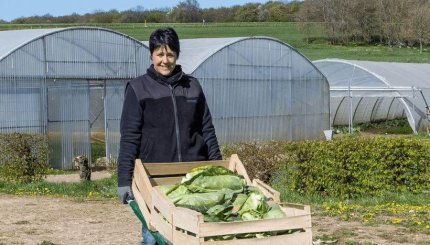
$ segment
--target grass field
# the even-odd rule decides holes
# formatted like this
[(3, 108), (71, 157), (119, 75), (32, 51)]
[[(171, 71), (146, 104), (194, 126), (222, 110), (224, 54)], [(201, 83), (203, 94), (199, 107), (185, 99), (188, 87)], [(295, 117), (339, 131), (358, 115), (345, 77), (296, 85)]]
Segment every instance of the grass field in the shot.
[[(286, 23), (274, 23), (209, 23), (205, 25), (200, 24), (170, 23), (148, 23), (145, 27), (145, 23), (126, 23), (104, 24), (91, 24), (91, 26), (97, 26), (112, 29), (121, 32), (139, 40), (146, 41), (153, 30), (160, 27), (170, 26), (175, 28), (182, 39), (195, 38), (237, 37), (256, 36), (266, 36), (278, 39), (289, 44), (305, 55), (308, 59), (313, 60), (328, 58), (335, 58), (357, 60), (421, 63), (430, 63), (430, 47), (425, 48), (423, 53), (420, 54), (418, 48), (391, 47), (380, 45), (352, 45), (344, 46), (327, 44), (323, 38), (323, 34), (317, 29), (312, 32), (311, 39), (316, 41), (307, 45), (303, 34), (299, 31), (297, 23), (288, 22)], [(88, 26), (89, 24), (68, 25), (64, 24), (25, 24), (21, 25), (13, 24), (0, 24), (0, 30), (46, 28), (61, 28), (71, 26)]]

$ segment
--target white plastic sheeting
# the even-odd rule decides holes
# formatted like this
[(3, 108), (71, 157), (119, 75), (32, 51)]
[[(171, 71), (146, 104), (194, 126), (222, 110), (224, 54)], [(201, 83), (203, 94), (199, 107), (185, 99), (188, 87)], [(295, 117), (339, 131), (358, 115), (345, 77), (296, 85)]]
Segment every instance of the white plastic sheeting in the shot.
[[(91, 159), (90, 135), (95, 129), (96, 121), (102, 118), (102, 133), (106, 133), (107, 156), (115, 158), (119, 147), (119, 123), (125, 85), (127, 81), (145, 72), (150, 62), (148, 49), (141, 42), (123, 34), (102, 28), (82, 27), (74, 28), (0, 31), (0, 133), (20, 132), (29, 133), (38, 133), (47, 135), (50, 151), (50, 162), (53, 167), (62, 168), (72, 168), (72, 158), (77, 155), (86, 155)], [(96, 103), (91, 95), (98, 95)]]
[(325, 59), (323, 60), (314, 61), (315, 66), (326, 76), (330, 84), (330, 92), (331, 121), (332, 125), (346, 125), (354, 123), (371, 122), (399, 118), (407, 118), (412, 129), (415, 133), (421, 130), (425, 130), (429, 126), (427, 104), (430, 100), (430, 64), (399, 63), (389, 62), (359, 61), (351, 60)]
[[(102, 28), (76, 27), (74, 28), (9, 31), (0, 32), (0, 133), (13, 132), (42, 133), (48, 136), (51, 152), (50, 160), (53, 167), (72, 168), (72, 156), (83, 154), (91, 156), (90, 135), (94, 127), (101, 128), (97, 121), (103, 119), (108, 158), (115, 159), (118, 153), (119, 141), (119, 125), (125, 84), (129, 80), (144, 73), (151, 62), (147, 46), (129, 36)], [(201, 83), (211, 110), (216, 131), (221, 144), (243, 141), (264, 140), (291, 140), (324, 138), (323, 130), (330, 129), (329, 86), (325, 77), (309, 60), (288, 44), (269, 37), (243, 37), (239, 38), (225, 38), (181, 40), (181, 52), (178, 63), (182, 65), (185, 72), (197, 77)], [(95, 102), (93, 96), (100, 96)]]
[(325, 78), (313, 64), (293, 47), (276, 39), (265, 37), (241, 37), (239, 38), (210, 38), (181, 40), (181, 52), (178, 63), (182, 65), (184, 71), (198, 78), (203, 88), (209, 104), (218, 138), (221, 143), (227, 143), (258, 140), (294, 140), (324, 138), (323, 130), (329, 129), (329, 90), (328, 83)]

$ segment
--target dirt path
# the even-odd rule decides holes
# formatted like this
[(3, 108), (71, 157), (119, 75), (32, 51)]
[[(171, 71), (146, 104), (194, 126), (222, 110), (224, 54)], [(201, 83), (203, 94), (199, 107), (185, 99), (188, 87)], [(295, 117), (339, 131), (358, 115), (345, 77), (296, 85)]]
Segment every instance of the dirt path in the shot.
[[(62, 182), (66, 183), (70, 183), (74, 182), (76, 183), (80, 181), (80, 178), (78, 173), (74, 173), (76, 174), (64, 174), (52, 175), (48, 175), (45, 180), (48, 182), (52, 182), (57, 183)], [(97, 180), (110, 177), (111, 175), (112, 174), (108, 171), (93, 171), (91, 174), (91, 180)]]
[(56, 244), (138, 244), (140, 239), (140, 223), (128, 205), (122, 205), (113, 201), (91, 201), (79, 202), (72, 199), (65, 198), (17, 196), (0, 194), (0, 244), (40, 244), (44, 241)]
[[(0, 244), (41, 244), (44, 240), (46, 244), (122, 244), (139, 244), (141, 224), (127, 205), (121, 205), (114, 200), (106, 201), (78, 201), (68, 198), (19, 196), (0, 194)], [(417, 235), (411, 234), (403, 228), (395, 226), (383, 225), (375, 227), (363, 225), (357, 222), (342, 222), (329, 217), (322, 217), (316, 215), (312, 217), (313, 226), (312, 230), (314, 237), (320, 237), (324, 234), (341, 234), (343, 238), (333, 244), (346, 244), (347, 240), (356, 242), (351, 244), (396, 244), (430, 244), (430, 235)], [(326, 244), (316, 242), (314, 244)]]

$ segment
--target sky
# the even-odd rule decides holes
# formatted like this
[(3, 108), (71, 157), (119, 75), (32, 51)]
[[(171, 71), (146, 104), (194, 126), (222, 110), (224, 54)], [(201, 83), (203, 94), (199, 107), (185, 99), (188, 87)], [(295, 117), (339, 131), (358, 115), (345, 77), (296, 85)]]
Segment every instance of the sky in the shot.
[[(0, 19), (8, 21), (21, 17), (40, 16), (48, 14), (56, 17), (57, 16), (69, 15), (75, 13), (82, 15), (88, 13), (93, 13), (97, 11), (108, 11), (114, 9), (121, 11), (128, 10), (140, 6), (147, 10), (176, 6), (181, 0), (0, 0)], [(228, 7), (236, 5), (242, 5), (249, 2), (258, 3), (264, 3), (268, 1), (264, 0), (197, 0), (199, 3), (201, 8), (207, 8)]]

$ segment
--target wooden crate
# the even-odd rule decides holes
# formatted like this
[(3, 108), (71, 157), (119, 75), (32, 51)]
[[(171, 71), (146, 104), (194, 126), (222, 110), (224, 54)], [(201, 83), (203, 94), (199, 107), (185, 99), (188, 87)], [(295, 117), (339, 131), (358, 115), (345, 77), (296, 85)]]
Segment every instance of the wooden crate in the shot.
[[(278, 244), (312, 244), (311, 218), (309, 205), (280, 203), (280, 193), (258, 179), (251, 181), (242, 163), (236, 154), (232, 154), (229, 160), (194, 162), (168, 163), (147, 163), (143, 165), (140, 160), (136, 160), (132, 187), (135, 198), (151, 230), (157, 230), (169, 244), (186, 245), (202, 244), (207, 245), (247, 245), (256, 244), (261, 245)], [(256, 186), (269, 198), (270, 202), (277, 202), (286, 214), (284, 218), (249, 221), (219, 222), (204, 222), (204, 216), (200, 213), (190, 209), (175, 206), (165, 194), (160, 190), (159, 185), (179, 183), (184, 175), (193, 168), (206, 165), (215, 165), (225, 167), (243, 176), (248, 185)], [(259, 238), (253, 238), (219, 241), (208, 241), (207, 237), (221, 236), (231, 234), (241, 234), (293, 230), (301, 230), (301, 231), (288, 234)]]

